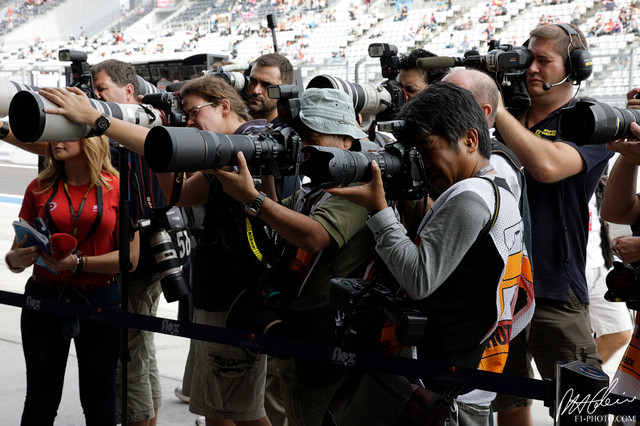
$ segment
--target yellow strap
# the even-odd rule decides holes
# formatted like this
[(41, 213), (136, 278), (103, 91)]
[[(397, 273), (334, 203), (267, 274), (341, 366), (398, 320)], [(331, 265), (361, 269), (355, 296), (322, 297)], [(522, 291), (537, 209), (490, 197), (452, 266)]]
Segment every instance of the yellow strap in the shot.
[(255, 240), (254, 235), (250, 221), (248, 217), (246, 219), (246, 229), (249, 245), (252, 251), (256, 257), (261, 263), (263, 259), (263, 256), (258, 247)]

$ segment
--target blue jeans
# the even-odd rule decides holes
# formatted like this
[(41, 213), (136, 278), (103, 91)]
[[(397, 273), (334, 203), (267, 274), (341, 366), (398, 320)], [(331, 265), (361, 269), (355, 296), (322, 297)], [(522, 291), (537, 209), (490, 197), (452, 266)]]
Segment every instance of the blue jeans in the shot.
[[(65, 371), (70, 346), (69, 329), (70, 319), (65, 317), (24, 308), (21, 317), (21, 330), (27, 377), (27, 390), (21, 425), (28, 426), (53, 425), (61, 398)], [(115, 375), (120, 346), (120, 327), (102, 322), (79, 320), (79, 332), (73, 337), (78, 361), (80, 399), (87, 425), (115, 425)], [(105, 309), (118, 309), (120, 302), (120, 290), (117, 282), (102, 288), (82, 293), (66, 288), (62, 293), (35, 283), (30, 278), (25, 288), (25, 295), (37, 298), (58, 298), (61, 294), (70, 301), (103, 307)]]

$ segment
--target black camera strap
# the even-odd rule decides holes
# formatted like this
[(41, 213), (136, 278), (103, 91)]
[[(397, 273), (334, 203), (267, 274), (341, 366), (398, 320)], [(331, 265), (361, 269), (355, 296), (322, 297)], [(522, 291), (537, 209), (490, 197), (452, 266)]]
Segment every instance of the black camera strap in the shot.
[[(102, 185), (95, 185), (97, 205), (97, 215), (86, 237), (82, 242), (78, 241), (77, 247), (79, 247), (83, 244), (95, 233), (99, 226), (103, 213), (103, 202)], [(52, 188), (52, 193), (45, 205), (45, 214), (47, 221), (47, 225), (51, 234), (59, 232), (59, 229), (54, 221), (50, 211), (50, 206), (57, 193), (62, 178), (57, 179)], [(65, 193), (69, 202), (70, 213), (73, 215), (73, 208), (70, 196), (68, 194), (65, 189)], [(82, 209), (80, 208), (77, 217), (78, 220)], [(87, 193), (90, 191), (91, 187), (87, 190)], [(86, 201), (86, 194), (85, 199)]]

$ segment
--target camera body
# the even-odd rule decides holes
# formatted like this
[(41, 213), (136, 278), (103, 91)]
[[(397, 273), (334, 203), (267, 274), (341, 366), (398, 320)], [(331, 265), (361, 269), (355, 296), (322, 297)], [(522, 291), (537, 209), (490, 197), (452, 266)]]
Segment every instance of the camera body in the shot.
[(178, 92), (157, 92), (144, 95), (142, 102), (144, 104), (150, 105), (155, 109), (162, 111), (165, 117), (165, 121), (169, 126), (178, 127), (183, 127), (187, 125), (187, 116), (182, 109), (180, 97)]
[(502, 45), (493, 40), (489, 44), (489, 52), (485, 55), (469, 55), (465, 54), (464, 65), (491, 73), (500, 87), (506, 107), (512, 114), (517, 116), (531, 106), (531, 100), (526, 85), (526, 71), (533, 62), (533, 55), (527, 47), (522, 46)]
[(640, 310), (640, 266), (625, 264), (618, 261), (613, 261), (613, 267), (607, 275), (606, 282), (608, 290), (605, 294), (605, 299), (610, 302), (626, 302), (628, 308), (636, 311)]
[(162, 291), (167, 302), (171, 303), (190, 293), (190, 290), (182, 273), (181, 265), (187, 261), (191, 252), (191, 240), (179, 210), (175, 207), (169, 207), (151, 209), (149, 219), (141, 219), (138, 223), (138, 230), (149, 237), (141, 240), (148, 243), (156, 265), (150, 269), (159, 274)]
[(330, 287), (329, 302), (338, 309), (343, 316), (342, 323), (344, 330), (344, 346), (350, 348), (374, 350), (380, 343), (381, 331), (386, 322), (390, 321), (396, 325), (395, 332), (395, 338), (401, 345), (416, 346), (423, 340), (427, 325), (427, 317), (415, 306), (412, 300), (402, 297), (396, 297), (388, 287), (378, 282), (365, 279), (353, 278), (335, 278), (330, 280)]

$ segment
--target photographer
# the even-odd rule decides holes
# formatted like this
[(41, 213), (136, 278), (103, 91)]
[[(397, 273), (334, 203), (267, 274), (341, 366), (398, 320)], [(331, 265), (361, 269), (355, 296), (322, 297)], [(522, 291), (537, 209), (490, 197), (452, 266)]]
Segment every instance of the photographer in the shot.
[[(364, 275), (364, 267), (373, 257), (371, 235), (365, 227), (366, 211), (359, 206), (337, 197), (332, 197), (320, 190), (303, 189), (280, 204), (267, 197), (255, 212), (256, 216), (286, 240), (284, 256), (279, 259), (278, 265), (295, 272), (296, 279), (281, 290), (292, 298), (311, 296), (328, 296), (330, 278), (341, 276)], [(367, 136), (358, 128), (351, 98), (345, 93), (335, 89), (322, 89), (312, 88), (305, 91), (300, 98), (299, 122), (295, 126), (305, 145), (330, 146), (345, 150), (351, 148), (356, 141)], [(280, 362), (282, 373), (282, 384), (285, 397), (285, 410), (291, 424), (320, 425), (335, 391), (345, 379), (344, 374), (340, 379), (321, 386), (313, 386), (303, 383), (299, 378), (294, 359)], [(255, 188), (243, 154), (238, 154), (238, 172), (214, 171), (225, 191), (242, 204), (252, 205), (259, 196), (265, 197)], [(285, 276), (287, 270), (280, 270)]]
[(274, 122), (278, 116), (276, 100), (268, 98), (267, 89), (270, 85), (292, 84), (294, 79), (294, 73), (292, 65), (286, 57), (277, 53), (271, 53), (260, 56), (256, 59), (251, 68), (249, 79), (248, 96), (248, 105), (251, 116), (255, 119), (264, 119), (268, 122)]
[[(602, 366), (591, 331), (588, 309), (588, 293), (585, 275), (586, 244), (588, 229), (588, 203), (611, 155), (602, 145), (581, 146), (557, 139), (559, 110), (578, 101), (573, 95), (572, 81), (584, 80), (583, 70), (587, 65), (586, 42), (583, 34), (575, 26), (554, 24), (538, 27), (531, 32), (528, 47), (535, 58), (526, 73), (528, 92), (531, 98), (531, 106), (520, 117), (514, 118), (501, 104), (496, 114), (496, 127), (502, 140), (517, 156), (525, 167), (532, 224), (533, 245), (531, 257), (534, 261), (536, 308), (531, 325), (529, 337), (521, 335), (512, 342), (504, 373), (532, 376), (530, 361), (531, 354), (535, 359), (537, 368), (543, 378), (554, 378), (554, 362), (580, 360), (598, 368)], [(499, 412), (498, 419), (505, 424), (532, 425), (531, 400), (500, 394), (493, 403), (494, 409)]]
[(417, 66), (417, 60), (421, 58), (432, 57), (438, 56), (431, 52), (421, 49), (415, 49), (407, 55), (403, 55), (399, 61), (399, 72), (397, 77), (397, 81), (404, 90), (408, 99), (412, 99), (416, 94), (425, 89), (428, 85), (439, 81), (448, 71), (448, 69), (434, 69), (428, 70)]
[[(379, 166), (372, 162), (372, 182), (357, 187), (328, 189), (327, 192), (344, 197), (365, 207), (371, 214), (367, 224), (376, 239), (376, 251), (411, 299), (418, 301), (421, 310), (428, 318), (427, 330), (418, 348), (418, 359), (474, 368), (478, 367), (488, 339), (496, 328), (501, 313), (496, 311), (496, 299), (500, 297), (507, 265), (520, 267), (523, 247), (522, 233), (523, 227), (516, 200), (502, 179), (498, 177), (489, 162), (491, 145), (486, 120), (480, 107), (470, 92), (450, 83), (443, 82), (432, 85), (404, 106), (397, 118), (407, 123), (401, 139), (416, 146), (422, 158), (432, 190), (439, 196), (420, 224), (416, 243), (409, 238), (391, 208), (387, 208)], [(479, 424), (486, 421), (486, 416), (451, 400), (459, 392), (450, 387), (432, 384), (428, 388), (444, 396), (442, 403), (450, 405), (441, 410), (455, 424)]]
[[(620, 153), (610, 173), (602, 201), (601, 210), (601, 217), (605, 220), (620, 224), (627, 224), (631, 226), (632, 235), (619, 236), (611, 241), (612, 249), (622, 262), (631, 265), (637, 276), (640, 265), (640, 196), (637, 192), (637, 184), (638, 168), (640, 164), (640, 126), (636, 123), (631, 123), (630, 128), (637, 140), (620, 140), (607, 143), (607, 148), (612, 151)], [(639, 386), (638, 375), (639, 371), (637, 354), (638, 338), (640, 334), (640, 313), (636, 312), (635, 325), (632, 335), (632, 339), (616, 373), (614, 380), (618, 380), (614, 393), (636, 395)], [(640, 108), (640, 100), (635, 98), (640, 91), (637, 87), (627, 93), (627, 108), (634, 109)], [(625, 288), (628, 294), (638, 294), (637, 279), (625, 281), (633, 284)], [(637, 301), (632, 300), (627, 305), (637, 311)], [(614, 263), (614, 269), (608, 273), (613, 274), (617, 268)], [(635, 302), (636, 306), (630, 306), (631, 302)], [(608, 285), (609, 289), (613, 287)]]
[[(261, 265), (250, 250), (247, 236), (245, 207), (225, 194), (219, 181), (209, 173), (199, 172), (186, 177), (177, 204), (181, 206), (205, 205), (206, 212), (202, 234), (196, 246), (193, 266), (194, 282), (194, 322), (224, 327), (227, 311), (238, 294), (256, 283), (262, 272)], [(255, 356), (238, 348), (209, 342), (195, 341), (195, 362), (190, 394), (190, 412), (205, 416), (209, 424), (224, 424), (230, 420), (241, 424), (270, 425), (264, 409), (264, 391), (266, 360), (264, 355)], [(215, 131), (227, 134), (239, 134), (252, 127), (263, 127), (266, 120), (250, 120), (245, 104), (236, 91), (224, 81), (216, 77), (201, 77), (190, 81), (180, 89), (182, 107), (188, 118), (187, 125), (202, 130)], [(41, 94), (61, 107), (46, 112), (63, 114), (74, 121), (93, 126), (100, 113), (91, 107), (86, 97), (76, 88), (63, 89), (42, 89)], [(114, 118), (105, 135), (142, 154), (148, 129)], [(173, 177), (169, 174), (158, 174), (166, 194), (171, 193)], [(260, 227), (253, 226), (258, 236)]]

